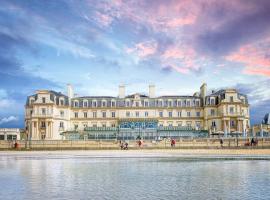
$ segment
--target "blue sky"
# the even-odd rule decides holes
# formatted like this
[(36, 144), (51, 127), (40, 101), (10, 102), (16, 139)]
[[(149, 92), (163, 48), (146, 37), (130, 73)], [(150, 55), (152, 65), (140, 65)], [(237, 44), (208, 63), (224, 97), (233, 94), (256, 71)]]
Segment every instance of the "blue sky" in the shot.
[(191, 95), (198, 90), (202, 82), (207, 82), (209, 90), (227, 87), (235, 87), (240, 91), (248, 95), (251, 109), (251, 123), (259, 123), (266, 112), (270, 112), (270, 52), (270, 1), (264, 0), (252, 1), (198, 0), (194, 1), (186, 0), (160, 0), (98, 1), (91, 0), (87, 1), (59, 0), (55, 1), (27, 0), (21, 1), (1, 0), (0, 19), (0, 127), (23, 127), (24, 119), (24, 106), (27, 96), (33, 94), (36, 89), (52, 89), (65, 92), (67, 83), (74, 84), (75, 92), (81, 95), (118, 95), (118, 84), (126, 84), (128, 93), (137, 92), (147, 92), (148, 84), (156, 84), (157, 94), (168, 94)]

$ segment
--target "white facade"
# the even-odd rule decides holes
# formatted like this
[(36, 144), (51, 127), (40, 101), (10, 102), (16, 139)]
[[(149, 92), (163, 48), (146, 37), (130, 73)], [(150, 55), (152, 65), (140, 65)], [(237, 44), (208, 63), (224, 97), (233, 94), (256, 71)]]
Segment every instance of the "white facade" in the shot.
[(16, 128), (0, 128), (0, 140), (20, 140), (20, 129)]
[(207, 130), (211, 133), (220, 133), (227, 134), (235, 132), (247, 133), (249, 129), (249, 107), (247, 97), (239, 93), (234, 89), (219, 90), (207, 96), (207, 86), (203, 83), (199, 93), (196, 93), (192, 96), (155, 96), (155, 86), (149, 86), (149, 95), (143, 95), (138, 93), (131, 95), (125, 95), (125, 86), (119, 86), (119, 97), (103, 96), (74, 97), (72, 87), (68, 84), (68, 96), (53, 91), (43, 90), (39, 90), (33, 95), (28, 97), (25, 112), (25, 117), (26, 131), (32, 139), (62, 139), (61, 133), (70, 130), (83, 130), (88, 127), (118, 127), (122, 121), (131, 122), (138, 122), (148, 120), (156, 121), (158, 127), (189, 127), (198, 130)]

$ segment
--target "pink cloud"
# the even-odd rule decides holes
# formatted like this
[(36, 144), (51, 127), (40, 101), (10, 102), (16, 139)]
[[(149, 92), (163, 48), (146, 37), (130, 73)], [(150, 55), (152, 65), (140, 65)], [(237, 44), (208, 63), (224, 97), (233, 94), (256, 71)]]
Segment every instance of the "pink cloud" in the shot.
[(185, 46), (181, 46), (175, 47), (177, 46), (172, 46), (172, 47), (166, 50), (161, 56), (161, 61), (163, 66), (168, 66), (178, 72), (184, 74), (186, 74), (193, 70), (198, 70), (199, 68), (199, 66), (195, 64), (197, 61), (201, 61), (205, 58), (200, 58), (197, 56), (195, 51), (190, 47)]
[(239, 50), (233, 53), (226, 57), (226, 59), (233, 62), (237, 62), (242, 63), (245, 67), (243, 71), (243, 73), (249, 74), (252, 75), (257, 75), (270, 76), (270, 56), (268, 51), (270, 44), (270, 38), (265, 40), (258, 42), (254, 44), (250, 44), (242, 46)]
[(127, 47), (126, 52), (130, 54), (131, 53), (136, 53), (140, 58), (144, 58), (149, 56), (155, 54), (157, 49), (157, 43), (154, 41), (149, 41), (145, 42), (138, 43), (132, 48), (128, 48)]

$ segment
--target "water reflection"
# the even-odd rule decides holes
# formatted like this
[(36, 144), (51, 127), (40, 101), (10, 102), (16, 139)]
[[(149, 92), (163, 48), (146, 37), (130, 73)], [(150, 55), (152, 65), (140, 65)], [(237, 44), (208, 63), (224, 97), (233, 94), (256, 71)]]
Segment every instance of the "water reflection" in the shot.
[(0, 161), (0, 190), (1, 196), (5, 199), (118, 199), (216, 199), (257, 199), (259, 194), (260, 199), (267, 199), (270, 195), (270, 189), (269, 185), (270, 177), (269, 173), (270, 167), (270, 162), (266, 160), (220, 160), (216, 161), (206, 160), (190, 160), (188, 161), (179, 159), (137, 158), (85, 158), (53, 159), (20, 159), (2, 158)]

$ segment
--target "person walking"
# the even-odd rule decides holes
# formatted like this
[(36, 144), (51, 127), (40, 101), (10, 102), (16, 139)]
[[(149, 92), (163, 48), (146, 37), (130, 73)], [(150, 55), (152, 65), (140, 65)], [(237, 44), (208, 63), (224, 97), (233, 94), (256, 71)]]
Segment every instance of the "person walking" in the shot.
[(223, 147), (223, 139), (221, 137), (220, 142), (221, 147)]

